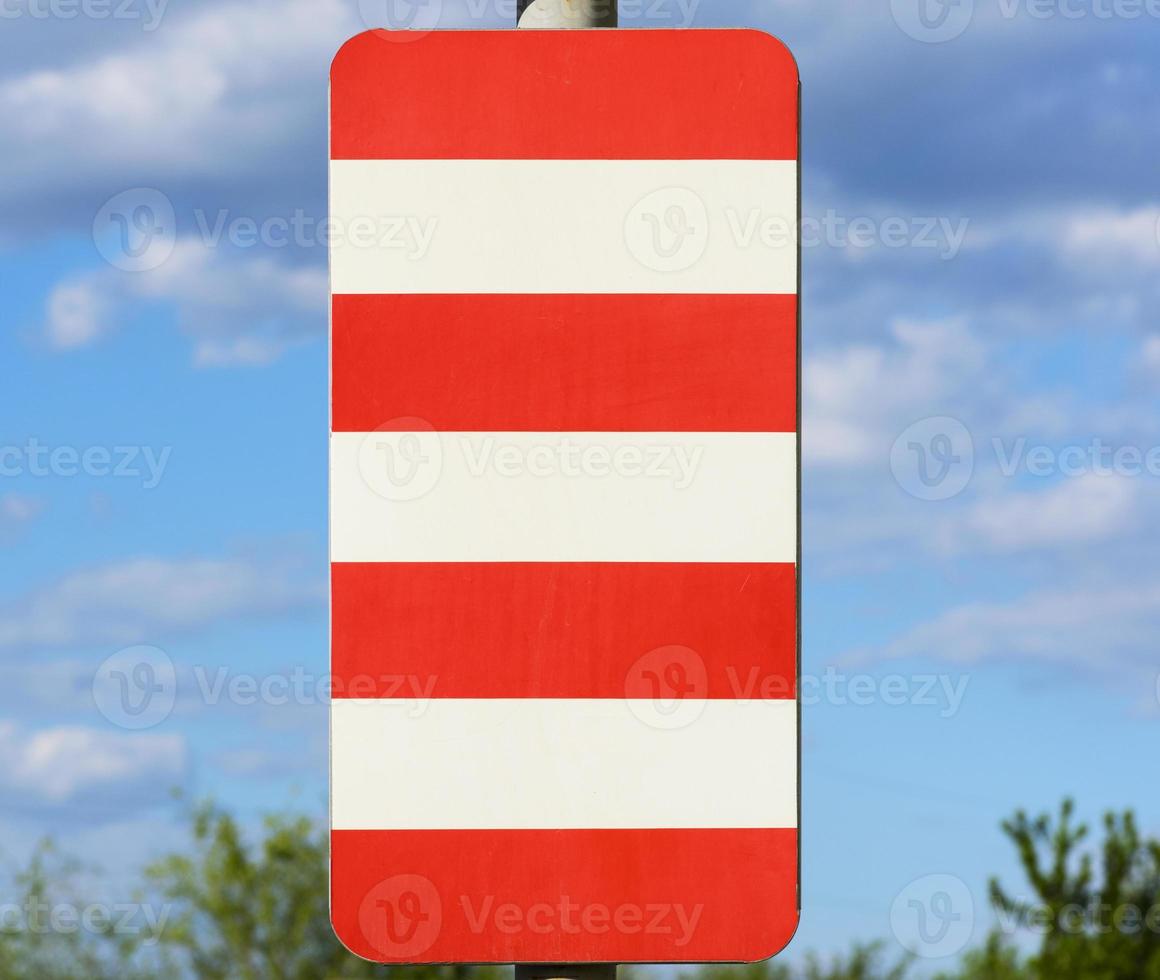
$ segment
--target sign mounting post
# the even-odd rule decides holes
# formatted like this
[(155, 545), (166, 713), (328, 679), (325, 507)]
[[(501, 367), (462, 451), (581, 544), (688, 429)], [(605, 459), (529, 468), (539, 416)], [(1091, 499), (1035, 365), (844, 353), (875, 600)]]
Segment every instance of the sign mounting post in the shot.
[(517, 0), (517, 28), (571, 29), (576, 28), (616, 28), (618, 19), (617, 0)]
[(331, 710), (332, 924), (355, 954), (388, 963), (516, 963), (524, 980), (604, 980), (617, 963), (747, 962), (776, 954), (792, 936), (798, 917), (798, 567), (799, 563), (798, 76), (791, 54), (775, 38), (750, 30), (365, 32), (343, 46), (331, 71), (331, 575), (333, 700)]

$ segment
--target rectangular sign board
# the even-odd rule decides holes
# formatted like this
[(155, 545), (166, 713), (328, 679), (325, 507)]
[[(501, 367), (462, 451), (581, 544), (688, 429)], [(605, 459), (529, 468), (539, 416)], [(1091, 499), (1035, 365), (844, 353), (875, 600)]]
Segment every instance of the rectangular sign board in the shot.
[(533, 963), (750, 961), (779, 952), (798, 920), (799, 202), (798, 74), (790, 53), (772, 37), (750, 30), (365, 32), (344, 45), (332, 68), (331, 206), (332, 924), (348, 948), (372, 961)]

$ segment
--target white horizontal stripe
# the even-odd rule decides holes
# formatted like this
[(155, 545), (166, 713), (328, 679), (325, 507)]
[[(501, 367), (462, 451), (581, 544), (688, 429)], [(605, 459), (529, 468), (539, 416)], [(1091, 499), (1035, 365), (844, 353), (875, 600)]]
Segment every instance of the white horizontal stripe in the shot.
[(707, 160), (620, 161), (616, 160), (342, 160), (331, 162), (331, 271), (333, 293), (795, 293), (797, 288), (797, 161)]
[(796, 436), (791, 433), (449, 433), (413, 432), (333, 433), (331, 441), (331, 558), (337, 562), (480, 561), (795, 562), (797, 549)]
[(734, 828), (785, 828), (797, 826), (796, 702), (783, 700), (748, 701), (712, 700), (685, 703), (692, 711), (682, 727), (668, 729), (649, 723), (659, 708), (652, 701), (528, 699), (435, 699), (423, 704), (399, 700), (335, 700), (332, 704), (332, 824), (335, 829)]

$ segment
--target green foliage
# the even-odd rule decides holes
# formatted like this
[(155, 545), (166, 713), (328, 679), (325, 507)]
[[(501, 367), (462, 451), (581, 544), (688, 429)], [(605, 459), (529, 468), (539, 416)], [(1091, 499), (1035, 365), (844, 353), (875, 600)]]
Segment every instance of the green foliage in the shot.
[(283, 980), (311, 980), (320, 976), (347, 977), (376, 976), (362, 962), (347, 955), (334, 938), (329, 927), (326, 889), (326, 840), (305, 818), (268, 818), (262, 841), (253, 849), (245, 842), (235, 818), (207, 804), (193, 814), (193, 853), (173, 854), (152, 865), (146, 874), (159, 893), (175, 910), (158, 938), (164, 949), (180, 951), (194, 975), (205, 980), (279, 978)]
[(35, 851), (27, 867), (12, 875), (12, 892), (5, 894), (0, 922), (0, 976), (7, 980), (135, 980), (147, 976), (135, 968), (128, 943), (115, 934), (113, 920), (94, 905), (81, 900), (76, 880), (84, 870), (78, 863), (60, 856), (51, 842), (43, 842)]
[(1030, 962), (1033, 976), (1053, 980), (1160, 980), (1160, 841), (1143, 841), (1132, 812), (1106, 814), (1097, 881), (1092, 854), (1080, 851), (1088, 835), (1088, 826), (1074, 823), (1074, 802), (1066, 799), (1056, 821), (1044, 814), (1032, 820), (1021, 810), (1002, 827), (1013, 843), (1033, 892), (1033, 899), (1012, 895), (994, 879), (991, 884), (991, 900), (998, 913), (1008, 921), (1031, 927), (1042, 936), (1040, 949)]
[(774, 960), (769, 960), (737, 966), (708, 965), (697, 969), (695, 973), (682, 974), (679, 980), (904, 980), (908, 975), (908, 961), (902, 960), (889, 966), (885, 962), (885, 946), (880, 943), (855, 946), (848, 957), (837, 956), (826, 962), (810, 954), (800, 970)]
[[(209, 803), (191, 812), (192, 842), (189, 852), (169, 855), (147, 868), (148, 903), (137, 895), (141, 907), (154, 909), (152, 932), (120, 931), (109, 918), (96, 917), (80, 928), (60, 928), (47, 918), (53, 910), (71, 911), (70, 923), (85, 909), (76, 886), (83, 870), (42, 844), (27, 868), (12, 876), (15, 898), (4, 897), (5, 918), (0, 919), (0, 977), (4, 980), (157, 980), (188, 976), (200, 980), (306, 980), (389, 977), (399, 980), (498, 980), (508, 972), (497, 968), (377, 966), (352, 955), (335, 939), (328, 922), (327, 834), (304, 817), (269, 817), (256, 841), (247, 839), (234, 817)], [(1106, 815), (1099, 849), (1084, 850), (1089, 828), (1075, 822), (1072, 801), (1065, 801), (1057, 818), (1018, 813), (1002, 826), (1018, 853), (1030, 890), (1016, 893), (992, 880), (991, 898), (1000, 926), (982, 947), (966, 953), (958, 967), (937, 980), (1160, 980), (1160, 841), (1142, 839), (1132, 813)], [(706, 966), (681, 974), (680, 980), (904, 980), (915, 975), (909, 958), (892, 958), (883, 944), (871, 944), (826, 961), (809, 955), (800, 967), (773, 960), (741, 966)], [(1039, 949), (1024, 959), (1009, 940), (1015, 928), (1033, 925), (1039, 936)], [(623, 969), (622, 980), (641, 980), (645, 972)]]
[(266, 820), (262, 840), (254, 847), (246, 842), (234, 817), (207, 803), (195, 809), (193, 816), (193, 853), (170, 855), (147, 869), (149, 880), (175, 911), (159, 938), (163, 949), (176, 953), (185, 971), (202, 980), (315, 980), (319, 978), (355, 978), (392, 977), (404, 980), (490, 980), (483, 970), (447, 967), (388, 967), (371, 964), (349, 953), (335, 937), (329, 924), (327, 854), (327, 835), (304, 817), (271, 817)]
[(1033, 980), (1034, 975), (1029, 966), (1021, 961), (1016, 950), (999, 935), (991, 935), (984, 946), (977, 950), (971, 950), (966, 953), (959, 968), (952, 973), (941, 974), (936, 980)]
[(848, 959), (837, 957), (825, 965), (813, 955), (808, 956), (802, 980), (904, 980), (909, 972), (909, 962), (904, 959), (892, 965), (886, 965), (883, 944), (855, 946)]

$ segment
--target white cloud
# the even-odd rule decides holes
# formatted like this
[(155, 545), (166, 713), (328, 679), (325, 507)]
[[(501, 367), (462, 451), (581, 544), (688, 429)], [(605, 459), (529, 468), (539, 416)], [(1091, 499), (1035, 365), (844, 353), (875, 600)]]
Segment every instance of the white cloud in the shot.
[(59, 806), (85, 800), (108, 803), (117, 799), (161, 799), (182, 780), (186, 765), (186, 745), (181, 735), (171, 734), (109, 732), (81, 726), (60, 726), (29, 733), (11, 722), (0, 722), (0, 787), (13, 809)]
[(1007, 553), (1063, 545), (1071, 545), (1103, 541), (1132, 529), (1137, 521), (1141, 487), (1139, 478), (1090, 473), (1066, 479), (1043, 490), (991, 493), (973, 505), (951, 531), (950, 551), (968, 550)]
[(1141, 266), (1154, 267), (1160, 266), (1160, 207), (1147, 206), (1128, 210), (1094, 209), (1062, 215), (1059, 242), (1064, 252), (1075, 260), (1091, 261), (1101, 266), (1128, 261)]
[(142, 302), (169, 303), (175, 308), (180, 329), (194, 341), (194, 362), (203, 366), (268, 363), (297, 341), (319, 335), (325, 329), (328, 288), (326, 271), (323, 267), (293, 265), (267, 254), (250, 255), (233, 249), (214, 248), (192, 238), (177, 242), (170, 257), (156, 269), (142, 272), (124, 272), (109, 266), (59, 282), (48, 298), (44, 330), (46, 340), (57, 351), (90, 345), (117, 330)]
[(105, 296), (92, 281), (76, 280), (60, 284), (50, 294), (47, 306), (46, 325), (46, 335), (51, 346), (60, 351), (87, 345), (96, 339), (105, 330), (109, 313)]
[(888, 461), (893, 440), (910, 424), (929, 415), (945, 414), (967, 383), (976, 377), (984, 364), (984, 348), (960, 318), (937, 321), (896, 320), (891, 326), (891, 344), (855, 344), (808, 354), (803, 367), (803, 456), (807, 464), (822, 466), (861, 466)]
[(1009, 602), (974, 602), (955, 607), (911, 629), (880, 648), (859, 652), (860, 657), (875, 659), (923, 656), (961, 663), (976, 663), (990, 660), (1015, 659), (1066, 663), (1112, 672), (1135, 667), (1129, 678), (1139, 680), (1142, 671), (1156, 681), (1155, 638), (1160, 622), (1160, 584), (1144, 583), (1135, 585), (1092, 587), (1034, 593)]
[[(326, 717), (323, 712), (298, 710), (290, 713), (295, 717), (295, 725), (291, 727), (284, 724), (273, 733), (250, 733), (246, 744), (225, 749), (214, 756), (211, 762), (215, 768), (236, 777), (264, 781), (302, 775), (306, 770), (325, 771), (327, 764), (328, 745)], [(257, 740), (268, 741), (265, 745), (254, 744)], [(287, 751), (287, 747), (293, 745), (293, 751)]]
[(0, 531), (15, 529), (31, 522), (40, 516), (44, 508), (44, 502), (39, 498), (24, 494), (16, 493), (0, 494)]
[(1002, 246), (1035, 246), (1048, 250), (1070, 274), (1077, 275), (1090, 286), (1104, 282), (1110, 274), (1117, 280), (1137, 280), (1140, 273), (1160, 266), (1160, 204), (1150, 203), (1129, 207), (1095, 206), (1083, 203), (1057, 205), (1047, 209), (1035, 206), (1005, 214), (980, 218), (973, 222), (964, 247), (976, 251), (984, 251)]
[(132, 47), (62, 68), (30, 71), (0, 82), (0, 128), (5, 132), (6, 150), (0, 163), (0, 182), (5, 197), (18, 198), (32, 190), (45, 191), (61, 180), (75, 181), (79, 163), (90, 186), (123, 181), (126, 174), (159, 172), (174, 176), (223, 173), (273, 176), (285, 162), (277, 154), (303, 134), (302, 110), (313, 92), (321, 108), (328, 62), (341, 41), (362, 28), (353, 5), (336, 0), (249, 0), (203, 7), (182, 18), (173, 10), (160, 31), (145, 35)]
[(1160, 374), (1160, 334), (1150, 334), (1144, 340), (1141, 346), (1141, 360), (1144, 367), (1153, 374)]
[(172, 560), (141, 558), (73, 573), (0, 608), (0, 649), (54, 648), (83, 645), (128, 645), (209, 628), (222, 621), (286, 614), (313, 607), (325, 601), (325, 586), (283, 565), (238, 559), (206, 559)]

